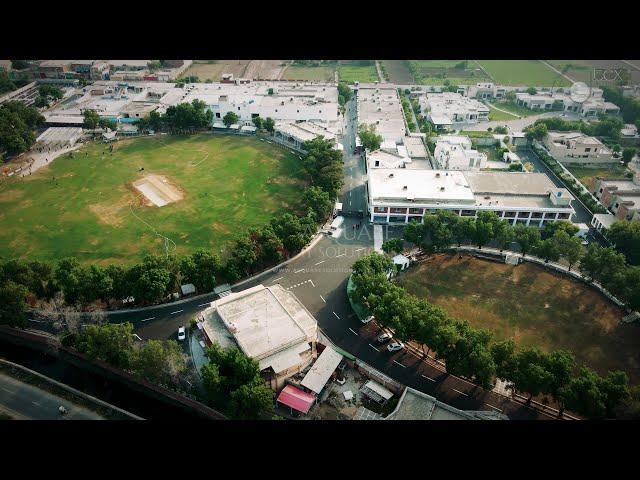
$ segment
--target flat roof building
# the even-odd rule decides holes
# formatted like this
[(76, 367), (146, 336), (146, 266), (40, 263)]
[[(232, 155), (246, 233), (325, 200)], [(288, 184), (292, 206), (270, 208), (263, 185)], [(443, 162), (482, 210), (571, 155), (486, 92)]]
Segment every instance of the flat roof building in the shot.
[(434, 153), (434, 157), (436, 168), (447, 170), (478, 170), (485, 167), (487, 159), (486, 155), (472, 148), (472, 141), (465, 136), (444, 135), (437, 138)]
[(608, 148), (597, 138), (586, 135), (581, 132), (565, 132), (549, 131), (543, 140), (543, 142), (551, 155), (563, 164), (614, 164), (619, 161), (613, 157), (613, 152)]
[(573, 198), (566, 189), (558, 188), (542, 173), (489, 172), (395, 169), (381, 169), (369, 169), (367, 187), (369, 216), (372, 223), (406, 223), (410, 221), (422, 222), (423, 215), (441, 210), (450, 210), (464, 217), (475, 217), (478, 211), (494, 211), (501, 218), (515, 224), (520, 223), (542, 227), (547, 221), (569, 220), (574, 211), (570, 203)]
[(261, 285), (239, 292), (232, 293), (213, 302), (211, 306), (202, 312), (204, 319), (203, 330), (210, 343), (219, 343), (228, 347), (230, 336), (243, 353), (259, 362), (260, 369), (272, 388), (277, 390), (285, 379), (304, 369), (314, 359), (317, 336), (317, 324), (315, 319), (298, 300), (293, 293), (276, 284), (268, 287)]
[(458, 93), (450, 92), (443, 92), (441, 93), (426, 93), (419, 97), (419, 102), (421, 109), (430, 121), (435, 125), (437, 129), (458, 129), (466, 126), (475, 124), (481, 121), (488, 120), (488, 116), (490, 111), (489, 107), (478, 101), (468, 97), (464, 97)]
[(407, 132), (405, 125), (404, 115), (398, 94), (395, 87), (369, 86), (371, 87), (360, 87), (357, 91), (357, 122), (358, 126), (365, 124), (375, 126), (376, 133), (382, 136), (384, 141), (391, 141), (398, 144), (401, 144)]
[(406, 387), (394, 411), (387, 416), (384, 420), (508, 420), (508, 416), (496, 411), (473, 411), (461, 410), (446, 404), (429, 395), (409, 387)]

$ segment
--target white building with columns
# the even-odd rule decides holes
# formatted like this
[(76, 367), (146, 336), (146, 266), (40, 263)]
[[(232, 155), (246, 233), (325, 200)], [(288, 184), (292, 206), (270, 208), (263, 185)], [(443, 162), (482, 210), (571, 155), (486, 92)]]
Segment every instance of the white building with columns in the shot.
[(556, 187), (544, 173), (484, 172), (431, 170), (391, 169), (369, 169), (367, 184), (368, 216), (372, 222), (378, 224), (400, 224), (415, 221), (421, 223), (423, 215), (441, 210), (450, 210), (463, 217), (476, 218), (478, 211), (494, 211), (498, 216), (514, 225), (519, 223), (541, 227), (547, 222), (570, 219), (574, 211), (571, 205), (573, 197), (566, 189)]

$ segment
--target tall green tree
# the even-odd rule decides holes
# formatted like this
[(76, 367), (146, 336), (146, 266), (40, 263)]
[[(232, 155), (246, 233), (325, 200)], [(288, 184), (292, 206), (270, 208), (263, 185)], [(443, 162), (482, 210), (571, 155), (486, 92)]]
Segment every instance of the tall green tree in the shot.
[(633, 265), (640, 265), (640, 222), (631, 222), (627, 220), (615, 221), (607, 232), (607, 238), (613, 242), (618, 251), (625, 255), (627, 262)]
[(376, 133), (376, 128), (374, 124), (362, 124), (359, 128), (358, 135), (360, 139), (362, 145), (366, 150), (373, 151), (378, 150), (383, 140), (382, 136)]
[(326, 219), (332, 211), (334, 205), (333, 200), (328, 192), (317, 186), (310, 186), (303, 192), (302, 203), (305, 207), (305, 209), (312, 209), (318, 222)]
[(518, 242), (523, 258), (527, 254), (536, 249), (540, 242), (540, 232), (536, 227), (528, 226), (521, 224), (517, 224), (514, 228), (514, 239)]
[(25, 328), (27, 324), (26, 313), (27, 306), (26, 302), (26, 298), (29, 292), (25, 286), (9, 280), (0, 284), (0, 323), (14, 327)]
[(130, 368), (134, 346), (133, 325), (129, 323), (115, 324), (107, 323), (99, 325), (95, 324), (90, 324), (80, 330), (74, 343), (77, 350), (91, 358), (103, 361), (117, 368), (127, 370)]
[(228, 127), (239, 122), (239, 117), (235, 112), (229, 111), (224, 115), (223, 120), (224, 125)]

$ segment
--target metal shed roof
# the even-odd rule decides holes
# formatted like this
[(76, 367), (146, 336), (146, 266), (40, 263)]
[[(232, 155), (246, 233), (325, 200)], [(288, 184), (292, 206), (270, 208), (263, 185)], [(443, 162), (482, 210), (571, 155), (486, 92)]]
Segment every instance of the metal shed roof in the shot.
[(344, 356), (327, 346), (320, 356), (318, 358), (304, 378), (301, 383), (301, 385), (318, 394), (320, 393)]

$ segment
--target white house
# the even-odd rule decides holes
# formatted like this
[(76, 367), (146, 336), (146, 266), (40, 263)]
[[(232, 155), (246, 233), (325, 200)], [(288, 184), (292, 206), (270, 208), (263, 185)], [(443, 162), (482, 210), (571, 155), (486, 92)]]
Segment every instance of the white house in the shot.
[(594, 137), (588, 136), (580, 132), (561, 132), (549, 131), (543, 140), (544, 145), (546, 146), (552, 156), (564, 164), (614, 164), (618, 161), (613, 158), (613, 152), (600, 141)]
[(446, 135), (437, 137), (434, 153), (434, 159), (436, 163), (436, 168), (444, 170), (478, 170), (485, 167), (487, 159), (486, 155), (472, 148), (471, 140), (465, 136)]
[(462, 128), (488, 119), (490, 108), (475, 99), (464, 97), (458, 93), (448, 92), (441, 93), (427, 93), (420, 97), (419, 101), (422, 111), (433, 124), (439, 129)]

